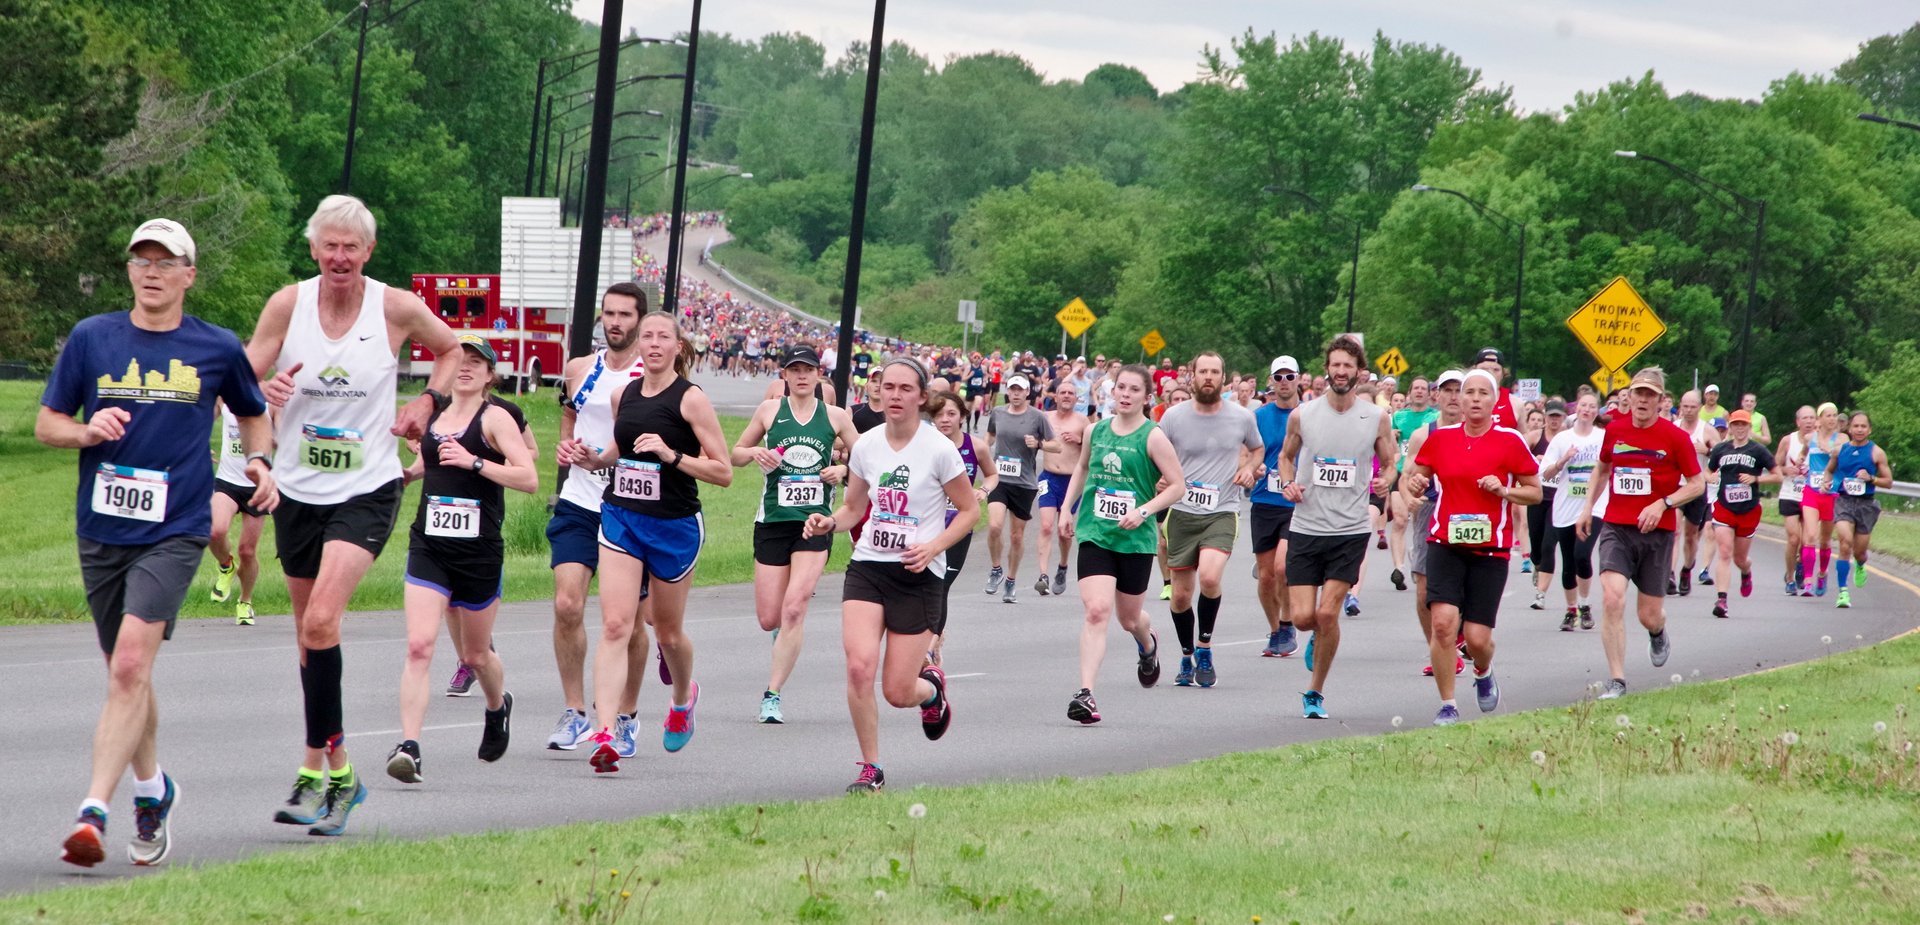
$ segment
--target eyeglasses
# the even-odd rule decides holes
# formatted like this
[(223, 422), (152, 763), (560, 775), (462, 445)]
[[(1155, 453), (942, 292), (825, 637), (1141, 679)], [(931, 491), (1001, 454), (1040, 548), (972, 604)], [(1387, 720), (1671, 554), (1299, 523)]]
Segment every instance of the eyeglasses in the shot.
[(190, 265), (186, 258), (163, 258), (157, 261), (143, 257), (133, 257), (128, 260), (128, 266), (138, 269), (145, 269), (151, 266), (155, 266), (164, 271), (169, 271)]
[(1277, 372), (1272, 374), (1272, 378), (1276, 380), (1291, 382), (1298, 378), (1298, 373), (1281, 373)]

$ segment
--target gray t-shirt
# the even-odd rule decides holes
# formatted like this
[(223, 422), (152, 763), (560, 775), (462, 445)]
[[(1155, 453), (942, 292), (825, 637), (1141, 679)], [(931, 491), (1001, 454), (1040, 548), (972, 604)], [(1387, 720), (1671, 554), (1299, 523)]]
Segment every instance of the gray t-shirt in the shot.
[(1016, 414), (1004, 407), (995, 408), (990, 416), (989, 431), (994, 439), (992, 465), (999, 475), (1000, 484), (1014, 487), (1037, 488), (1038, 456), (1040, 449), (1027, 447), (1024, 438), (1030, 435), (1043, 442), (1054, 438), (1054, 432), (1044, 413), (1030, 405), (1025, 412)]
[(1236, 403), (1222, 399), (1212, 414), (1201, 413), (1197, 401), (1184, 402), (1167, 411), (1160, 424), (1175, 449), (1187, 487), (1174, 509), (1190, 514), (1237, 513), (1244, 499), (1245, 489), (1231, 482), (1239, 466), (1242, 448), (1259, 453), (1264, 446), (1254, 413)]
[(1302, 436), (1295, 478), (1305, 493), (1296, 507), (1290, 527), (1291, 532), (1317, 536), (1359, 536), (1370, 531), (1369, 495), (1374, 474), (1375, 450), (1383, 411), (1374, 403), (1357, 399), (1345, 413), (1335, 411), (1325, 396), (1301, 405), (1290, 418), (1290, 429)]

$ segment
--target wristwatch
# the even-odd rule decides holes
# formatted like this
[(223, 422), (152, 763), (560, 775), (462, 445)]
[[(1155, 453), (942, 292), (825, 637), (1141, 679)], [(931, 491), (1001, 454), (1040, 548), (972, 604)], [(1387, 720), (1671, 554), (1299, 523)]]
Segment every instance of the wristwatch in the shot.
[(270, 471), (273, 465), (272, 459), (269, 454), (256, 452), (248, 454), (244, 460), (243, 465), (249, 464), (256, 459), (262, 461)]
[(450, 405), (450, 397), (432, 388), (428, 388), (423, 391), (423, 394), (431, 398), (436, 409), (442, 411), (446, 410)]
[(478, 473), (482, 470), (485, 460), (476, 456), (470, 467), (473, 472)]

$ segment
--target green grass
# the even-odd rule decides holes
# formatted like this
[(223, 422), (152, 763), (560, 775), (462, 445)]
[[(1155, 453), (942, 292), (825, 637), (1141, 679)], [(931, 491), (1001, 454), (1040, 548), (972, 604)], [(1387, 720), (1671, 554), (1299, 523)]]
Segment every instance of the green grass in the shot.
[[(38, 383), (0, 382), (0, 539), (0, 559), (8, 563), (8, 580), (0, 586), (0, 625), (86, 619), (73, 536), (77, 468), (75, 451), (49, 449), (33, 439), (32, 432), (42, 386)], [(547, 498), (554, 492), (552, 448), (557, 439), (559, 411), (550, 389), (519, 401), (541, 446), (537, 465), (542, 485), (538, 496), (507, 492), (505, 600), (549, 599), (553, 593), (545, 535)], [(762, 485), (752, 470), (737, 470), (735, 484), (723, 490), (704, 485), (701, 493), (709, 535), (695, 579), (697, 585), (744, 582), (752, 579), (751, 525)], [(409, 485), (393, 538), (352, 600), (352, 609), (396, 609), (401, 606), (408, 529), (414, 514), (421, 485)], [(261, 540), (262, 566), (254, 601), (261, 613), (288, 613), (287, 590), (274, 553), (271, 519)], [(229, 605), (212, 603), (205, 597), (215, 575), (214, 560), (207, 556), (182, 612), (187, 617), (231, 616)], [(730, 445), (745, 425), (744, 418), (722, 417), (721, 422)], [(844, 568), (844, 552), (831, 567)]]
[(877, 797), (739, 806), (598, 824), (409, 842), (358, 839), (120, 882), (0, 900), (0, 920), (64, 922), (413, 921), (1206, 922), (1912, 922), (1920, 905), (1920, 772), (1910, 740), (1920, 637), (1910, 636), (1814, 663), (1727, 682), (1685, 684), (1613, 701), (1503, 716), (1470, 724), (1238, 754), (1162, 770), (1116, 776), (894, 791)]

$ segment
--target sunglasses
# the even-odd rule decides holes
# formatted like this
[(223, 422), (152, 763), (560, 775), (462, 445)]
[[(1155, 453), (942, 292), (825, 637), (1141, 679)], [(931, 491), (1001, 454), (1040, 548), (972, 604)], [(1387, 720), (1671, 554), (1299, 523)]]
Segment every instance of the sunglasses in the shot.
[(1272, 373), (1272, 379), (1277, 380), (1291, 382), (1298, 378), (1298, 373)]

